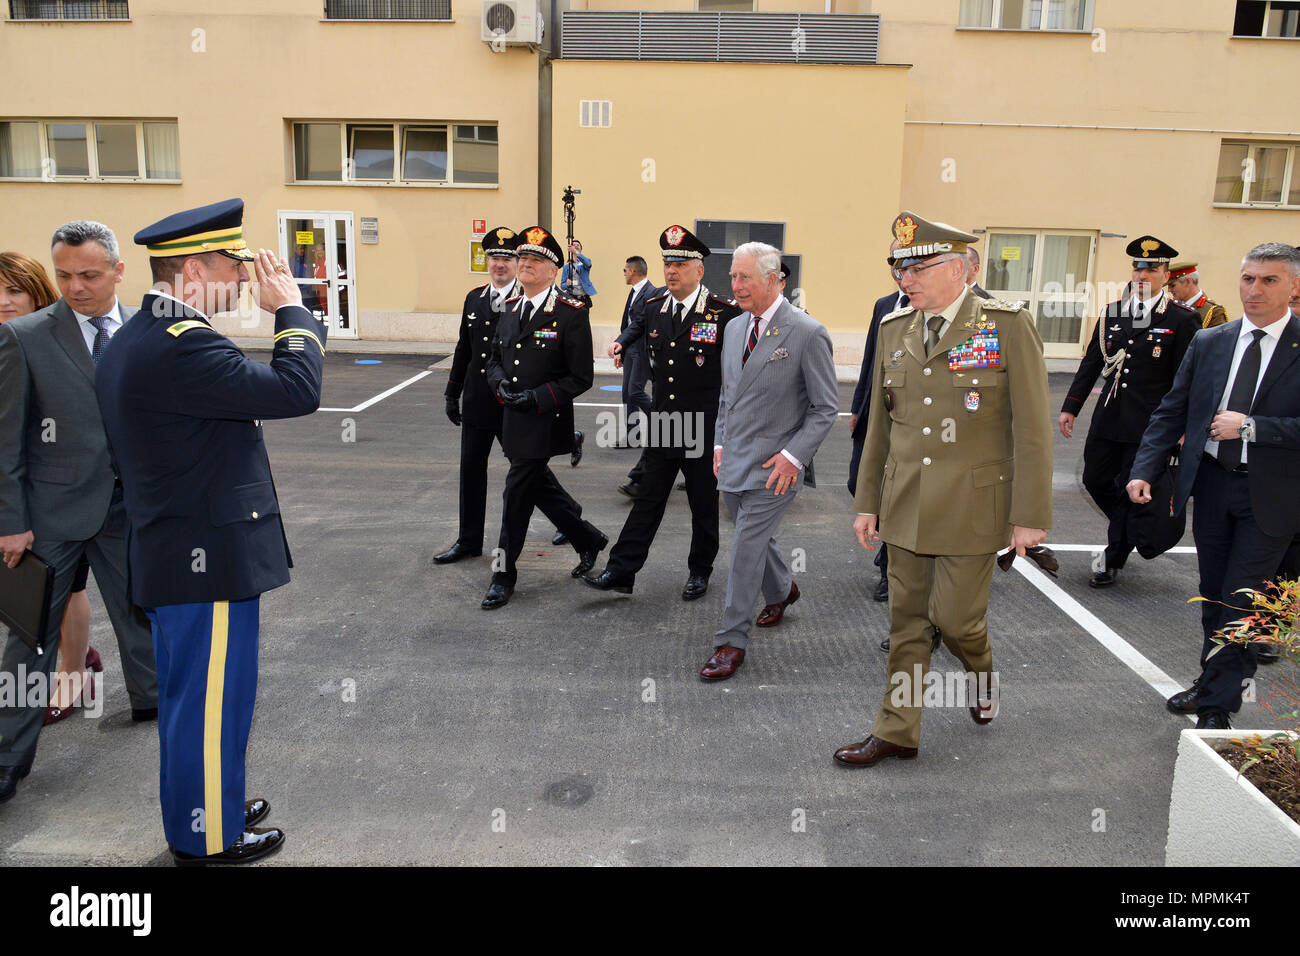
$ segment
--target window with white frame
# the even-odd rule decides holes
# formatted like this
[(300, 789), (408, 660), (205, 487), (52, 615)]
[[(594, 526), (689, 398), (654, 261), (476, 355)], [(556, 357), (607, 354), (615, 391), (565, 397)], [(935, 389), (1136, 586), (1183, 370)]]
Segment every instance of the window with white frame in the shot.
[(1300, 38), (1300, 2), (1279, 2), (1275, 0), (1237, 0), (1233, 35), (1240, 37)]
[(1072, 32), (1092, 32), (1094, 0), (961, 0), (959, 26), (963, 28), (1017, 30), (1034, 30)]
[(13, 119), (0, 122), (0, 179), (62, 181), (179, 182), (180, 177), (178, 123), (174, 120), (70, 119), (64, 120)]
[(1249, 143), (1223, 141), (1221, 148), (1214, 197), (1214, 204), (1272, 208), (1300, 207), (1300, 172), (1296, 168), (1300, 152), (1300, 145), (1284, 143)]
[(579, 121), (580, 127), (597, 127), (606, 128), (612, 126), (612, 100), (579, 100)]
[(389, 123), (363, 122), (293, 122), (293, 182), (328, 182), (383, 185), (498, 185), (498, 127), (494, 124), (452, 124), (444, 122)]
[(1086, 314), (1091, 314), (1098, 307), (1090, 293), (1096, 242), (1096, 233), (1042, 230), (989, 229), (982, 258), (981, 285), (995, 297), (1009, 301), (1020, 301), (1035, 316), (1040, 335), (1045, 343), (1079, 345)]

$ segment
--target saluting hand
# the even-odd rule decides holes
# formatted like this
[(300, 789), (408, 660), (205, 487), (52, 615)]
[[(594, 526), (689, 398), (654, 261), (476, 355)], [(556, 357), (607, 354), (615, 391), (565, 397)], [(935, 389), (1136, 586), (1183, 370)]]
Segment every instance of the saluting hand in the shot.
[(301, 294), (297, 283), (294, 279), (287, 263), (265, 249), (259, 249), (253, 262), (256, 278), (252, 291), (253, 298), (260, 308), (273, 313), (281, 306), (293, 304), (302, 305)]

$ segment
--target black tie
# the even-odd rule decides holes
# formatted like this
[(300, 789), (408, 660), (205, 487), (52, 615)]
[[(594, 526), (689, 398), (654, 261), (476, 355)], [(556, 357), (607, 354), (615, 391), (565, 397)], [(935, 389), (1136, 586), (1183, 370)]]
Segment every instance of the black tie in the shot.
[(520, 330), (523, 331), (527, 326), (530, 320), (533, 310), (533, 304), (530, 300), (525, 303), (522, 315), (520, 326)]
[(902, 294), (899, 299), (897, 308), (900, 309), (908, 307), (910, 300), (909, 296), (905, 294)]
[(630, 317), (630, 309), (636, 293), (635, 287), (628, 294), (622, 318), (622, 328), (625, 329)]
[(90, 322), (97, 330), (92, 346), (92, 360), (97, 365), (104, 349), (108, 345), (110, 338), (108, 331), (108, 325), (111, 320), (108, 316), (90, 317)]
[[(1259, 328), (1252, 332), (1253, 340), (1246, 348), (1236, 374), (1227, 403), (1227, 410), (1249, 415), (1255, 392), (1260, 371), (1262, 356), (1260, 341), (1266, 333)], [(1240, 438), (1221, 442), (1218, 451), (1219, 462), (1225, 467), (1231, 469), (1237, 467), (1241, 462), (1243, 446)]]
[(674, 337), (681, 334), (683, 315), (683, 307), (681, 303), (676, 303), (674, 309), (673, 323)]

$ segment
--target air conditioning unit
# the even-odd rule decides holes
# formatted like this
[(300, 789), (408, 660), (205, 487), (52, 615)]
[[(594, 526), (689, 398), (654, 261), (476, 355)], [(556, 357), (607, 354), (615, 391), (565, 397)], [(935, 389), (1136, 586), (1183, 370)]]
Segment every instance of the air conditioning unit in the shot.
[(481, 23), (481, 40), (497, 45), (502, 43), (519, 45), (540, 43), (542, 32), (542, 19), (539, 13), (538, 0), (483, 0)]

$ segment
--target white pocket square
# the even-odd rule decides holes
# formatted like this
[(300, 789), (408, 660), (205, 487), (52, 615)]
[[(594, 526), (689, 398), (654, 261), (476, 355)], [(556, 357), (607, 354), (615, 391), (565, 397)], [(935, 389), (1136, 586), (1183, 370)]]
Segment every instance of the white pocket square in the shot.
[(788, 349), (784, 347), (780, 347), (775, 349), (767, 361), (773, 361), (786, 358), (790, 355)]

